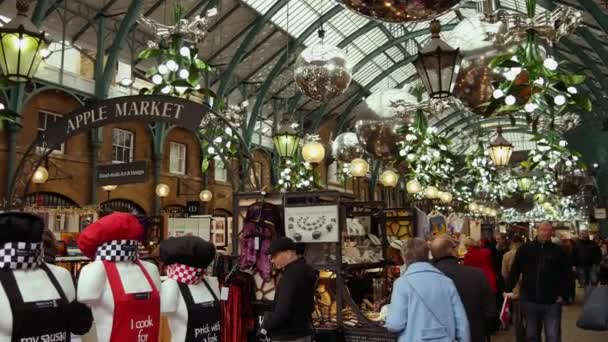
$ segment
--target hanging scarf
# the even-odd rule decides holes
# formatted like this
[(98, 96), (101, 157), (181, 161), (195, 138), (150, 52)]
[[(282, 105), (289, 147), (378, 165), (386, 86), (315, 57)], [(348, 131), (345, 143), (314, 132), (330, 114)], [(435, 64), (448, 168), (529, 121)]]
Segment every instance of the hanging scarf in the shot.
[(17, 270), (32, 269), (36, 268), (43, 263), (42, 252), (42, 243), (16, 242), (7, 242), (0, 246), (0, 269), (7, 270)]
[(131, 261), (132, 263), (138, 259), (138, 241), (134, 240), (113, 240), (104, 243), (100, 245), (97, 249), (96, 256), (96, 260), (106, 261), (121, 262)]
[(205, 271), (204, 269), (176, 263), (167, 266), (167, 276), (172, 279), (180, 283), (191, 285), (195, 285), (201, 282), (202, 277), (203, 278)]

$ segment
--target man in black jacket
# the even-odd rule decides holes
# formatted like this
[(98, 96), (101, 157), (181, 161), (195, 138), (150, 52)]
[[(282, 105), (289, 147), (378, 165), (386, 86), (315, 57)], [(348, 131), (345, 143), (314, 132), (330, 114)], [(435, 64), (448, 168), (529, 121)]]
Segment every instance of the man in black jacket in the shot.
[(262, 328), (269, 332), (273, 342), (311, 342), (313, 333), (312, 326), (312, 314), (315, 305), (314, 298), (315, 287), (319, 273), (306, 263), (304, 259), (297, 255), (295, 242), (286, 236), (272, 241), (269, 250), (274, 267), (283, 271), (277, 286), (272, 311), (265, 312)]
[(573, 262), (577, 272), (580, 287), (586, 287), (590, 285), (597, 286), (597, 271), (602, 258), (601, 254), (601, 250), (598, 244), (589, 239), (589, 234), (587, 230), (582, 230), (579, 234), (579, 239), (576, 244), (573, 254)]
[(465, 308), (470, 327), (471, 342), (484, 342), (489, 339), (489, 335), (497, 328), (497, 315), (495, 297), (490, 288), (488, 281), (481, 270), (473, 267), (464, 266), (459, 264), (455, 256), (455, 251), (456, 245), (452, 238), (447, 235), (442, 235), (433, 240), (431, 247), (431, 251), (435, 265), (441, 271), (454, 282), (456, 288)]
[[(538, 227), (538, 234), (536, 240), (524, 244), (517, 252), (507, 282), (506, 288), (508, 292), (512, 291), (521, 275), (521, 305), (526, 325), (527, 340), (531, 342), (540, 342), (541, 331), (543, 325), (547, 342), (561, 342), (561, 326), (562, 302), (568, 292), (566, 279), (569, 271), (566, 255), (561, 248), (550, 241), (553, 233), (553, 228), (550, 222), (541, 222)], [(504, 295), (511, 296), (510, 292)]]

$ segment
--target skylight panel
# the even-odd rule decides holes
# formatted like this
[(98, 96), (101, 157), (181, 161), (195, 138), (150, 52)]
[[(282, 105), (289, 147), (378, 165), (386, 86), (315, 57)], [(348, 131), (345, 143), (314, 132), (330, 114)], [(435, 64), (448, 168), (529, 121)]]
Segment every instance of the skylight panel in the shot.
[(385, 51), (393, 60), (398, 61), (402, 60), (404, 57), (404, 56), (400, 49), (396, 47), (393, 47)]
[(383, 71), (379, 66), (374, 63), (368, 63), (360, 69), (354, 76), (354, 78), (358, 83), (362, 85), (366, 85), (376, 77), (380, 75)]

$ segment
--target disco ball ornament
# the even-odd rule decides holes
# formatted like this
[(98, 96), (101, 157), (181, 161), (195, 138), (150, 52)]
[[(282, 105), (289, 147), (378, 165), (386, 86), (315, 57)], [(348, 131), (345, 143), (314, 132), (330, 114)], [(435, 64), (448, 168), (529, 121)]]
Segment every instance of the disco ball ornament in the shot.
[(345, 93), (351, 83), (352, 77), (352, 66), (346, 54), (340, 49), (334, 46), (326, 44), (321, 39), (321, 43), (315, 44), (308, 47), (299, 55), (296, 61), (294, 75), (296, 85), (304, 95), (313, 100), (326, 102)]
[(499, 198), (498, 202), (502, 207), (507, 208), (515, 208), (520, 201), (523, 201), (523, 196), (521, 193), (517, 192), (513, 193), (507, 197)]
[(362, 157), (365, 155), (365, 151), (361, 145), (357, 137), (357, 134), (352, 132), (346, 132), (337, 136), (333, 142), (331, 146), (332, 150), (332, 156), (337, 160), (346, 163), (350, 163), (353, 159)]
[(437, 0), (433, 1), (415, 0), (410, 1), (398, 0), (337, 0), (337, 2), (356, 13), (375, 20), (391, 23), (400, 23), (421, 21), (425, 21), (436, 17), (454, 8), (460, 4), (463, 0)]
[(522, 199), (515, 205), (514, 209), (519, 212), (521, 213), (525, 213), (533, 209), (535, 205), (534, 201), (533, 196), (522, 196)]
[(355, 124), (355, 128), (359, 141), (366, 151), (372, 155), (378, 160), (386, 162), (395, 160), (398, 154), (398, 143), (401, 139), (400, 131), (407, 125), (411, 125), (414, 121), (415, 110), (413, 105), (417, 103), (416, 97), (404, 89), (385, 89), (372, 94), (357, 108), (358, 112), (357, 120)]

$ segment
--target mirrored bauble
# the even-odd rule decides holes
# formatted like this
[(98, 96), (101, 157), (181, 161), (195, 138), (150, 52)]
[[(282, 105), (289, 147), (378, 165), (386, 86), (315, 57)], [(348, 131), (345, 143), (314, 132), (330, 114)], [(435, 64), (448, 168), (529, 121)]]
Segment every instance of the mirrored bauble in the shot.
[(333, 158), (339, 161), (347, 163), (351, 161), (356, 158), (361, 158), (365, 153), (365, 151), (361, 145), (358, 139), (356, 134), (352, 132), (346, 132), (339, 135), (335, 139), (332, 144), (332, 154)]
[(321, 43), (307, 47), (299, 56), (296, 61), (294, 75), (296, 85), (304, 95), (313, 100), (326, 102), (341, 95), (346, 92), (352, 80), (351, 65), (346, 54), (340, 49), (334, 46)]
[(398, 142), (401, 140), (399, 131), (403, 128), (403, 124), (397, 120), (391, 119), (367, 120), (365, 119), (356, 121), (355, 129), (360, 142), (367, 152), (374, 156), (378, 160), (387, 162), (395, 159), (398, 154)]
[(522, 199), (523, 201), (523, 195), (520, 193), (514, 193), (510, 195), (511, 196), (501, 198), (497, 201), (502, 207), (507, 208), (514, 208)]
[(514, 207), (515, 210), (521, 213), (525, 213), (533, 209), (535, 205), (535, 204), (534, 200), (532, 196), (522, 196), (522, 197)]
[(494, 89), (492, 82), (500, 76), (491, 70), (488, 66), (489, 60), (484, 58), (469, 60), (464, 60), (457, 78), (453, 92), (454, 97), (458, 98), (468, 109), (478, 114), (483, 114), (485, 110), (481, 105), (492, 100), (492, 96)]
[(361, 15), (380, 21), (394, 23), (398, 23), (420, 21), (424, 21), (438, 16), (457, 6), (463, 0), (436, 0), (432, 1), (414, 0), (410, 1), (398, 0), (336, 0), (347, 8)]

